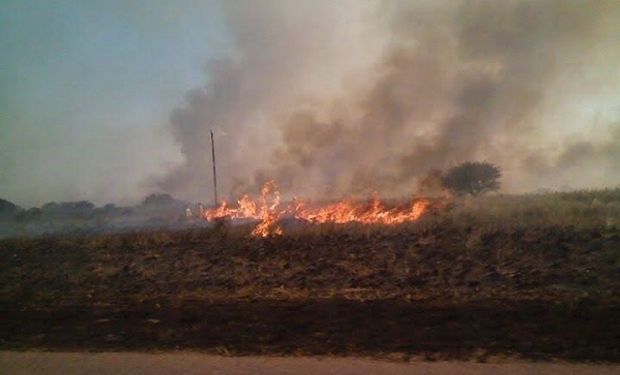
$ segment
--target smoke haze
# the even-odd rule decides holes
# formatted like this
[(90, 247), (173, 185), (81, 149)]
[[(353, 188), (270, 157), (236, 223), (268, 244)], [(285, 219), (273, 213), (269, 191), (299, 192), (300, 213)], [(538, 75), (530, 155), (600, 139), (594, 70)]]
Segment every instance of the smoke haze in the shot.
[(158, 184), (164, 190), (189, 199), (207, 199), (211, 195), (209, 129), (215, 129), (222, 192), (227, 196), (253, 190), (266, 179), (275, 179), (285, 192), (309, 196), (332, 197), (375, 190), (386, 195), (410, 194), (429, 171), (446, 168), (466, 160), (488, 160), (503, 167), (505, 191), (524, 191), (544, 187), (596, 187), (620, 184), (620, 130), (616, 123), (620, 109), (612, 100), (618, 98), (620, 55), (620, 3), (613, 1), (544, 1), (386, 1), (293, 2), (285, 1), (239, 1), (222, 3), (236, 51), (228, 58), (207, 63), (208, 83), (187, 93), (186, 103), (171, 114), (171, 128), (184, 156), (183, 164), (171, 170)]

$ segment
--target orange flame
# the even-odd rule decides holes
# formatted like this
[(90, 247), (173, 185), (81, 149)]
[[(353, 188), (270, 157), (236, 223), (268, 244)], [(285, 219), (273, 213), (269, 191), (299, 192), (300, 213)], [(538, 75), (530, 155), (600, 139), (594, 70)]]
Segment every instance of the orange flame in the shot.
[(205, 210), (202, 214), (203, 218), (209, 221), (225, 218), (232, 219), (261, 220), (252, 232), (252, 236), (261, 237), (278, 236), (283, 234), (283, 229), (279, 224), (280, 218), (289, 217), (305, 220), (312, 223), (330, 223), (341, 224), (355, 222), (366, 224), (375, 224), (394, 225), (417, 220), (427, 211), (430, 204), (427, 200), (415, 200), (409, 205), (402, 205), (391, 208), (386, 207), (376, 195), (370, 203), (344, 200), (325, 205), (310, 205), (306, 202), (295, 199), (287, 208), (280, 208), (280, 194), (274, 181), (269, 181), (262, 187), (260, 200), (256, 201), (247, 195), (245, 195), (237, 201), (237, 208), (230, 208), (225, 200), (219, 207)]
[(282, 213), (278, 208), (280, 204), (280, 194), (274, 181), (266, 182), (261, 190), (261, 195), (259, 215), (261, 221), (258, 225), (252, 232), (252, 236), (260, 237), (277, 236), (283, 234), (283, 230), (277, 223)]

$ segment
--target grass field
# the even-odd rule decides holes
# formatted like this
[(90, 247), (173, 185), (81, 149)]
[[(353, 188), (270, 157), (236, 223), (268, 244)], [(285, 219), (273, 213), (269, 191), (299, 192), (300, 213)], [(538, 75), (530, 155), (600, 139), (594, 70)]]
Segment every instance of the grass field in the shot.
[(249, 237), (252, 225), (217, 225), (210, 228), (94, 235), (0, 239), (0, 349), (121, 349), (151, 350), (185, 348), (235, 354), (310, 354), (423, 356), (430, 359), (475, 357), (482, 360), (489, 355), (511, 355), (533, 358), (620, 361), (620, 189), (599, 191), (511, 196), (492, 196), (455, 200), (412, 223), (395, 226), (367, 225), (314, 225), (286, 221), (283, 237), (260, 239)]

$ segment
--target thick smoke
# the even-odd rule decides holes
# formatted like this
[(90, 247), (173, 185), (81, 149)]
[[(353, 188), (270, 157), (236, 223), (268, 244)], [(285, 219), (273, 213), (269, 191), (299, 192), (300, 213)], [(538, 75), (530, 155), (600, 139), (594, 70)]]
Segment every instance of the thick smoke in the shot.
[[(505, 172), (505, 189), (515, 191), (570, 183), (583, 174), (591, 180), (575, 182), (576, 188), (620, 183), (618, 131), (611, 137), (581, 135), (577, 140), (565, 127), (565, 110), (582, 96), (596, 97), (600, 83), (618, 81), (617, 76), (599, 76), (620, 63), (620, 2), (545, 0), (541, 1), (387, 2), (360, 1), (342, 2), (227, 2), (224, 6), (237, 51), (230, 59), (208, 63), (208, 85), (189, 93), (186, 106), (172, 113), (172, 128), (187, 160), (161, 183), (166, 190), (190, 198), (205, 198), (210, 192), (208, 131), (215, 128), (220, 176), (224, 193), (233, 194), (252, 188), (268, 179), (276, 179), (286, 192), (308, 196), (336, 196), (375, 190), (387, 195), (410, 194), (429, 171), (446, 168), (465, 160), (488, 160), (501, 165)], [(566, 80), (577, 82), (569, 92), (556, 92)], [(582, 123), (581, 130), (592, 123)]]

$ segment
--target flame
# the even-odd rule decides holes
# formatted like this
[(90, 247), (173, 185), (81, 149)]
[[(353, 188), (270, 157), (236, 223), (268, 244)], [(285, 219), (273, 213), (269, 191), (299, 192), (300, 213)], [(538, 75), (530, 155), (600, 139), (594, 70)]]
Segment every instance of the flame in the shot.
[(294, 216), (315, 223), (326, 223), (330, 222), (340, 224), (352, 222), (357, 222), (365, 224), (385, 224), (389, 225), (400, 224), (409, 221), (415, 221), (424, 214), (428, 207), (429, 203), (424, 200), (419, 200), (406, 207), (397, 207), (389, 209), (375, 196), (370, 205), (356, 202), (349, 200), (345, 200), (323, 206), (307, 208), (302, 205), (298, 205)]
[[(266, 183), (261, 190), (260, 209), (258, 212), (261, 221), (252, 232), (253, 236), (259, 237), (278, 236), (283, 234), (283, 231), (277, 222), (281, 216), (282, 212), (278, 210), (280, 203), (280, 195), (276, 185), (272, 180)], [(254, 207), (257, 205), (248, 205)]]
[(308, 202), (296, 199), (287, 207), (281, 207), (280, 200), (280, 194), (274, 181), (269, 181), (262, 187), (260, 199), (256, 201), (247, 195), (245, 195), (237, 201), (237, 207), (233, 208), (225, 201), (218, 207), (202, 211), (202, 217), (208, 221), (212, 221), (220, 219), (233, 219), (260, 220), (259, 224), (253, 229), (252, 235), (258, 237), (278, 236), (283, 234), (283, 230), (279, 223), (280, 219), (287, 217), (304, 220), (313, 223), (330, 223), (341, 224), (355, 222), (366, 224), (375, 224), (394, 225), (417, 220), (428, 210), (430, 203), (426, 200), (415, 200), (410, 204), (389, 208), (375, 195), (371, 202), (359, 202), (348, 199), (325, 205), (309, 204)]

